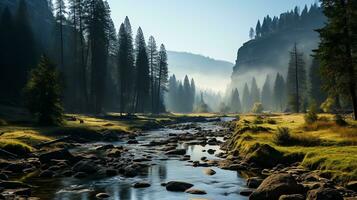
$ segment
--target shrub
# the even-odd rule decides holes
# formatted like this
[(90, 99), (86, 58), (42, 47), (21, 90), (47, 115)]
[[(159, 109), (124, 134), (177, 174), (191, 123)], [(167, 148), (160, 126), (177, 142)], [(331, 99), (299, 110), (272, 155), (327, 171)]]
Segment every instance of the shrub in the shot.
[(309, 108), (308, 112), (306, 113), (304, 117), (306, 125), (307, 124), (311, 124), (317, 121), (318, 119), (317, 111), (317, 107), (315, 103), (312, 103)]
[(336, 124), (340, 126), (344, 126), (348, 125), (348, 124), (343, 116), (339, 114), (336, 114), (334, 119)]
[(274, 136), (274, 138), (273, 138), (275, 143), (279, 145), (286, 145), (290, 144), (291, 140), (290, 129), (286, 127), (278, 127), (278, 128)]
[(256, 114), (262, 113), (264, 109), (262, 103), (254, 103), (254, 105), (252, 111), (254, 113), (258, 113)]

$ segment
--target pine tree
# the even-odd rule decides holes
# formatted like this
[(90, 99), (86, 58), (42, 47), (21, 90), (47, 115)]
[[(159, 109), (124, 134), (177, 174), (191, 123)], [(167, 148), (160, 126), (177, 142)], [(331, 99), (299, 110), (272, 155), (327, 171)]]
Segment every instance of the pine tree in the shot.
[(184, 104), (184, 112), (188, 113), (193, 111), (193, 104), (191, 96), (192, 94), (190, 82), (187, 75), (186, 75), (184, 79), (183, 85), (184, 95), (183, 97), (186, 99), (187, 103), (188, 104)]
[(295, 44), (290, 56), (290, 59), (288, 71), (287, 82), (288, 97), (290, 107), (293, 111), (298, 113), (305, 110), (306, 102), (306, 75), (305, 64), (303, 58), (303, 54), (298, 51), (297, 46), (296, 44)]
[(169, 78), (168, 88), (167, 101), (167, 103), (166, 103), (169, 110), (175, 112), (176, 110), (177, 102), (176, 104), (177, 96), (177, 91), (178, 89), (176, 77), (174, 74)]
[(120, 80), (120, 113), (124, 113), (127, 109), (128, 105), (128, 97), (130, 97), (130, 81), (128, 75), (130, 72), (129, 58), (128, 43), (128, 36), (124, 24), (121, 24), (119, 31), (118, 37), (118, 41), (119, 45), (117, 56), (118, 62), (117, 66), (118, 68), (117, 70), (119, 75), (118, 80)]
[(257, 38), (261, 37), (261, 24), (259, 20), (258, 20), (255, 31), (256, 35), (255, 33), (256, 37)]
[(249, 37), (251, 40), (254, 39), (255, 35), (255, 32), (253, 28), (251, 26), (249, 33)]
[(235, 88), (232, 92), (230, 105), (231, 111), (235, 113), (239, 113), (242, 112), (242, 106), (240, 100), (239, 93), (237, 88)]
[(127, 88), (128, 86), (129, 92), (127, 96), (128, 101), (131, 105), (130, 112), (134, 112), (135, 110), (135, 97), (137, 93), (136, 90), (136, 84), (135, 86), (136, 80), (136, 68), (134, 63), (135, 61), (135, 56), (133, 40), (133, 35), (131, 26), (130, 21), (128, 17), (126, 17), (124, 21), (124, 27), (127, 34), (127, 38), (128, 64), (128, 72), (126, 76), (128, 77)]
[(354, 117), (357, 121), (357, 85), (356, 81), (357, 73), (357, 69), (355, 59), (355, 53), (357, 49), (357, 42), (356, 38), (357, 32), (357, 2), (353, 0), (337, 1), (339, 0), (322, 0), (321, 3), (325, 15), (328, 19), (326, 26), (318, 31), (320, 35), (321, 40), (317, 51), (317, 55), (320, 61), (322, 76), (324, 80), (324, 86), (330, 95), (335, 95), (342, 94), (350, 98), (354, 112)]
[(25, 88), (26, 98), (26, 104), (29, 111), (35, 115), (40, 125), (61, 125), (63, 118), (63, 109), (61, 103), (61, 87), (59, 79), (59, 74), (56, 70), (56, 68), (52, 62), (45, 56), (43, 56), (40, 61), (37, 67), (31, 71), (29, 80)]
[(193, 78), (191, 78), (191, 91), (190, 98), (189, 102), (192, 103), (192, 108), (194, 107), (196, 94), (196, 87), (195, 82)]
[(251, 106), (255, 103), (257, 103), (261, 101), (260, 96), (260, 91), (257, 85), (257, 83), (255, 77), (253, 77), (252, 82), (251, 89), (250, 91), (252, 103)]
[(141, 28), (139, 27), (136, 38), (135, 42), (136, 46), (135, 50), (136, 52), (136, 60), (135, 64), (136, 68), (136, 104), (135, 108), (136, 112), (144, 112), (147, 105), (148, 101), (147, 97), (149, 93), (150, 83), (150, 75), (149, 62), (147, 52), (146, 44), (143, 33)]
[(89, 36), (91, 56), (91, 100), (92, 108), (94, 113), (98, 114), (102, 112), (105, 87), (106, 76), (107, 72), (107, 68), (109, 40), (107, 32), (108, 32), (108, 13), (102, 0), (95, 0), (92, 5), (93, 6), (90, 14), (91, 16), (89, 20)]
[(148, 44), (147, 49), (149, 58), (150, 76), (150, 86), (151, 94), (150, 92), (151, 100), (151, 110), (154, 114), (155, 110), (155, 105), (156, 91), (155, 93), (156, 88), (155, 85), (158, 84), (154, 82), (157, 80), (158, 74), (158, 70), (157, 72), (158, 66), (157, 68), (158, 62), (158, 54), (156, 42), (154, 37), (152, 36), (150, 36), (148, 42)]
[(269, 74), (268, 76), (267, 74), (265, 82), (263, 86), (261, 97), (262, 102), (264, 109), (266, 109), (268, 110), (272, 108), (272, 93), (270, 83), (271, 82)]
[[(156, 112), (164, 111), (166, 110), (163, 101), (163, 93), (167, 91), (168, 77), (168, 72), (167, 53), (165, 47), (163, 44), (161, 44), (159, 53), (158, 54), (158, 78), (157, 83), (158, 81), (157, 87), (158, 85), (157, 92)], [(161, 110), (160, 108), (161, 106)]]
[(325, 92), (323, 91), (322, 87), (322, 83), (320, 71), (320, 65), (317, 59), (315, 58), (313, 58), (312, 64), (310, 68), (309, 78), (310, 84), (309, 97), (312, 99), (309, 101), (313, 102), (319, 106), (326, 100), (327, 96)]
[(246, 84), (245, 82), (243, 93), (242, 101), (243, 107), (243, 111), (245, 112), (249, 112), (251, 110), (252, 102), (251, 96), (250, 93), (248, 86), (247, 82)]
[(66, 6), (64, 0), (56, 0), (55, 7), (55, 15), (57, 23), (59, 27), (60, 37), (60, 66), (63, 67), (64, 67), (64, 41), (63, 30), (64, 22), (66, 21), (66, 17), (65, 15), (67, 14), (66, 10)]
[(273, 96), (275, 106), (275, 110), (278, 111), (284, 111), (286, 99), (286, 94), (285, 81), (283, 77), (283, 76), (278, 73), (277, 73), (274, 84), (274, 92)]

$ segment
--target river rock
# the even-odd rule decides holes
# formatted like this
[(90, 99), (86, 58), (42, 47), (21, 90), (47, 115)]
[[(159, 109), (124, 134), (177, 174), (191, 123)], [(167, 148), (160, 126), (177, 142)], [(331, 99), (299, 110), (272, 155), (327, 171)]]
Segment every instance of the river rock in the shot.
[(106, 155), (109, 157), (116, 158), (121, 156), (121, 151), (118, 149), (115, 148), (107, 150)]
[(137, 182), (133, 184), (133, 187), (136, 188), (146, 188), (151, 186), (151, 184), (147, 182)]
[(99, 199), (106, 199), (110, 197), (110, 195), (106, 193), (98, 193), (97, 195), (96, 193), (96, 198)]
[(29, 188), (22, 188), (18, 189), (14, 189), (7, 192), (12, 193), (20, 196), (24, 196), (28, 197), (31, 196), (31, 189)]
[(352, 190), (356, 192), (357, 192), (357, 181), (352, 181), (348, 183), (347, 183), (346, 187), (347, 189)]
[(294, 194), (290, 195), (284, 195), (280, 196), (279, 200), (305, 200), (305, 199), (304, 195), (298, 194)]
[(84, 178), (88, 176), (88, 174), (84, 172), (78, 172), (74, 174), (73, 177), (76, 178), (80, 179)]
[(114, 169), (106, 169), (105, 174), (106, 172), (106, 175), (110, 177), (111, 176), (116, 176), (118, 173), (118, 171)]
[(64, 149), (59, 149), (61, 150), (55, 150), (50, 152), (44, 153), (39, 156), (39, 159), (42, 164), (44, 163), (48, 163), (52, 160), (66, 160), (73, 163), (77, 161), (76, 157), (73, 156), (68, 150)]
[(189, 189), (188, 189), (184, 192), (191, 194), (199, 195), (203, 195), (207, 194), (207, 192), (203, 190), (191, 188)]
[(100, 150), (98, 151), (104, 150), (113, 149), (114, 147), (114, 145), (108, 144), (109, 145), (104, 145), (96, 148), (96, 150)]
[(214, 154), (216, 150), (210, 149), (208, 149), (207, 152), (208, 153), (212, 155)]
[(321, 187), (317, 189), (308, 191), (307, 197), (306, 200), (343, 200), (343, 198), (341, 194), (336, 190), (334, 189)]
[(245, 189), (241, 191), (240, 190), (240, 195), (245, 196), (249, 196), (255, 191), (251, 189)]
[(84, 172), (88, 174), (96, 173), (99, 170), (97, 166), (92, 162), (94, 161), (85, 160), (81, 160), (83, 161), (80, 161), (72, 167), (73, 171), (78, 172)]
[(193, 184), (188, 183), (179, 181), (171, 181), (166, 184), (166, 190), (170, 191), (179, 192), (184, 192), (190, 188), (193, 187)]
[(210, 175), (211, 176), (217, 173), (215, 172), (217, 171), (212, 170), (214, 169), (206, 168), (208, 169), (204, 169), (203, 171), (206, 175)]
[(8, 180), (8, 176), (4, 173), (0, 173), (0, 180)]
[(252, 178), (248, 178), (247, 181), (247, 186), (250, 188), (258, 188), (263, 181), (264, 179), (257, 177), (250, 177)]
[(298, 184), (294, 178), (294, 177), (289, 174), (285, 173), (282, 173), (278, 174), (274, 174), (266, 178), (260, 185), (255, 192), (253, 192), (249, 199), (252, 200), (267, 200), (265, 199), (274, 200), (278, 200), (281, 195), (295, 194), (299, 194), (303, 192), (303, 186)]
[(0, 184), (0, 188), (9, 189), (14, 189), (25, 188), (29, 188), (30, 186), (22, 182), (18, 181), (1, 181)]
[(127, 141), (127, 144), (138, 144), (139, 142), (138, 141), (134, 139), (131, 139)]
[(55, 173), (51, 170), (46, 170), (42, 171), (39, 175), (39, 177), (44, 178), (52, 178), (53, 177)]
[(16, 173), (22, 173), (25, 169), (32, 168), (32, 165), (22, 162), (15, 162), (17, 163), (12, 163), (8, 165), (5, 169), (6, 171), (10, 171)]
[(176, 150), (171, 150), (166, 152), (165, 154), (168, 155), (185, 155), (186, 154), (186, 150), (184, 149), (174, 149)]

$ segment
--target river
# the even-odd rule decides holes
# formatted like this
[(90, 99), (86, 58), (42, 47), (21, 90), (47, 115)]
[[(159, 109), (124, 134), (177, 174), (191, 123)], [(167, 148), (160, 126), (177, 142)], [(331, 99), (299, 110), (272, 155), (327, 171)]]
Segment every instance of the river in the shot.
[[(127, 144), (126, 141), (110, 143), (116, 146), (125, 146), (136, 157), (146, 156), (151, 158), (150, 165), (147, 169), (134, 178), (121, 177), (120, 175), (108, 178), (97, 178), (93, 177), (84, 179), (68, 178), (58, 178), (47, 180), (36, 178), (30, 178), (26, 181), (41, 186), (33, 190), (34, 195), (42, 199), (69, 200), (84, 200), (95, 199), (95, 195), (100, 192), (105, 192), (111, 196), (107, 199), (118, 200), (175, 200), (198, 199), (223, 200), (244, 200), (249, 198), (240, 195), (239, 192), (246, 188), (244, 179), (235, 171), (222, 170), (216, 167), (209, 167), (217, 173), (211, 176), (206, 175), (203, 171), (206, 167), (193, 167), (190, 162), (180, 160), (180, 157), (168, 157), (161, 151), (154, 147), (142, 146), (153, 140), (167, 139), (170, 134), (181, 134), (189, 132), (194, 133), (198, 131), (195, 129), (183, 130), (175, 128), (164, 128), (145, 132), (136, 138), (140, 144)], [(219, 158), (212, 154), (207, 153), (208, 148), (216, 150), (215, 154), (220, 152), (219, 146), (215, 145), (208, 145), (204, 146), (198, 145), (190, 145), (184, 142), (178, 144), (178, 148), (185, 148), (192, 161), (197, 161), (204, 157), (210, 160)], [(161, 184), (170, 181), (184, 181), (193, 184), (195, 189), (205, 190), (207, 195), (196, 195), (180, 192), (169, 192)], [(216, 131), (224, 130), (224, 128), (212, 122), (196, 123), (198, 127), (203, 130)], [(143, 181), (147, 182), (152, 185), (147, 188), (132, 188), (133, 183)], [(82, 146), (81, 149), (93, 149), (101, 145), (109, 143), (93, 143)], [(221, 141), (224, 138), (216, 138)], [(80, 149), (76, 149), (73, 151), (80, 151)]]

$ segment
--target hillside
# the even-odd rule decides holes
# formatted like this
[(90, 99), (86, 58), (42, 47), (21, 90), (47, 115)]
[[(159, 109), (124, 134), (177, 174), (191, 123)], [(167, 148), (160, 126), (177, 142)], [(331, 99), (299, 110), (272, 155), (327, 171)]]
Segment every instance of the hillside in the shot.
[(223, 90), (225, 86), (229, 83), (230, 79), (229, 78), (234, 64), (229, 62), (220, 60), (216, 60), (211, 58), (200, 55), (184, 52), (168, 51), (168, 55), (169, 69), (171, 74), (175, 74), (178, 79), (182, 79), (186, 74), (193, 77), (198, 87), (209, 88), (215, 90)]
[[(237, 57), (232, 76), (232, 83), (235, 87), (239, 87), (245, 83), (251, 80), (252, 76), (256, 76), (260, 86), (267, 73), (274, 74), (279, 72), (286, 76), (289, 59), (289, 54), (295, 42), (297, 43), (299, 50), (304, 52), (305, 60), (308, 66), (311, 61), (312, 50), (317, 48), (319, 38), (316, 29), (321, 28), (325, 20), (325, 18), (318, 6), (314, 5), (308, 10), (307, 6), (301, 14), (300, 14), (297, 8), (293, 11), (281, 14), (279, 18), (275, 16), (273, 20), (268, 16), (265, 18), (261, 29), (267, 29), (267, 30), (246, 43), (238, 50)], [(244, 74), (244, 79), (240, 76)]]

